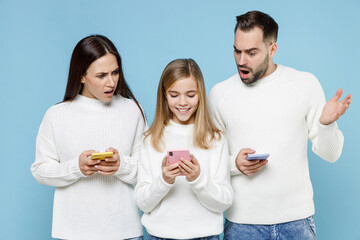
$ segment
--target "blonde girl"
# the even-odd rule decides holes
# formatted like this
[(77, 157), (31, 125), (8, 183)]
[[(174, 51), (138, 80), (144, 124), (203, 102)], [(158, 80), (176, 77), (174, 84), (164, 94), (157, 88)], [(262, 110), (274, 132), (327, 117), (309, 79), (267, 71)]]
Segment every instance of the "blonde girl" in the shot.
[[(230, 183), (228, 160), (228, 146), (224, 137), (211, 121), (207, 107), (205, 86), (201, 70), (193, 59), (178, 59), (169, 63), (163, 71), (158, 88), (156, 111), (154, 122), (145, 134), (145, 138), (140, 148), (140, 157), (137, 183), (134, 194), (137, 204), (144, 213), (142, 217), (142, 222), (148, 233), (148, 239), (218, 239), (223, 230), (223, 213), (232, 203), (233, 192)], [(168, 149), (188, 149), (191, 154), (189, 159), (181, 158), (181, 161), (170, 165), (168, 161), (169, 157), (167, 153)]]

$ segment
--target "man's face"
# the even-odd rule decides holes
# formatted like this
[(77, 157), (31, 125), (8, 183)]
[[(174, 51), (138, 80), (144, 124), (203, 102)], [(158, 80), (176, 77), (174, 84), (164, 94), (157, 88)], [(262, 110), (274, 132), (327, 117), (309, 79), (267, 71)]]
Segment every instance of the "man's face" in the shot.
[(259, 79), (265, 77), (270, 74), (268, 70), (269, 60), (269, 43), (264, 43), (263, 36), (263, 32), (260, 28), (256, 27), (255, 28), (247, 32), (242, 31), (238, 29), (235, 34), (234, 49), (234, 54), (239, 74), (242, 81), (246, 84), (250, 84), (255, 82)]

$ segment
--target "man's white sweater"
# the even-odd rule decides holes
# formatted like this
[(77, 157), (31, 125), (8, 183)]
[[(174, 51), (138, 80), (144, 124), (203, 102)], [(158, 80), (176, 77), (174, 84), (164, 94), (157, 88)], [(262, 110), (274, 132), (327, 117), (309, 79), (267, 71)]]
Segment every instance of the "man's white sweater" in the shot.
[[(234, 193), (234, 201), (232, 206), (226, 213), (226, 218), (232, 222), (248, 224), (274, 224), (296, 220), (308, 217), (314, 214), (313, 191), (310, 179), (308, 165), (307, 148), (308, 138), (312, 143), (312, 150), (323, 159), (332, 162), (336, 161), (341, 153), (343, 142), (343, 135), (338, 129), (336, 123), (325, 126), (320, 124), (319, 120), (325, 101), (324, 93), (317, 79), (309, 73), (278, 65), (276, 70), (272, 74), (249, 85), (245, 85), (237, 74), (213, 87), (209, 99), (214, 119), (225, 132), (229, 144), (230, 160)], [(235, 159), (241, 148), (252, 148), (258, 153), (269, 153), (268, 162), (263, 169), (254, 175), (250, 176), (243, 175), (235, 166)]]
[[(230, 175), (228, 159), (228, 149), (227, 142), (224, 136), (219, 140), (214, 142), (212, 148), (207, 150), (198, 148), (193, 146), (193, 137), (194, 125), (183, 125), (170, 121), (169, 125), (164, 129), (163, 137), (165, 145), (162, 152), (155, 151), (150, 142), (150, 137), (146, 138), (145, 142), (141, 145), (138, 179), (135, 189), (135, 199), (139, 207), (144, 213), (142, 217), (142, 222), (148, 233), (154, 236), (163, 238), (186, 239), (202, 237), (221, 234), (223, 230), (223, 211), (227, 209), (232, 203), (233, 192), (230, 183)], [(177, 176), (174, 184), (169, 184), (164, 181), (162, 177), (162, 161), (166, 154), (168, 149), (189, 149), (198, 161), (200, 165), (200, 174), (197, 179), (192, 182), (187, 181), (185, 176)]]
[[(120, 96), (114, 96), (111, 102), (107, 103), (79, 95), (75, 100), (54, 105), (45, 114), (38, 133), (36, 144), (36, 158), (31, 168), (32, 174), (39, 183), (56, 187), (53, 210), (53, 222), (52, 237), (63, 239), (121, 239), (142, 236), (142, 227), (140, 221), (140, 212), (133, 200), (133, 185), (136, 181), (138, 155), (143, 132), (146, 126), (139, 109), (133, 100), (127, 99)], [(105, 176), (98, 173), (88, 177), (82, 174), (79, 168), (79, 156), (83, 151), (88, 150), (103, 151), (110, 147), (117, 149), (120, 154), (120, 168), (114, 176)]]

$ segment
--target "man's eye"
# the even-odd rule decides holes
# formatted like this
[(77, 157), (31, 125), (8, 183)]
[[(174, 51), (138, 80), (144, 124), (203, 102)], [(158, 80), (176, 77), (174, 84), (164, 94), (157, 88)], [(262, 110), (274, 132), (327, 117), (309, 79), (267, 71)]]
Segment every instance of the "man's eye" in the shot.
[(255, 53), (254, 52), (250, 52), (249, 55), (251, 56), (255, 56)]

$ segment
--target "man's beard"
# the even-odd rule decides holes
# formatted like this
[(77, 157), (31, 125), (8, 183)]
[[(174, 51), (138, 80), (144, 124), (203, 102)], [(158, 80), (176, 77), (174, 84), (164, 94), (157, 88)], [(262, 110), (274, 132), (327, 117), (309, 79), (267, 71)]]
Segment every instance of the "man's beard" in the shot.
[(254, 73), (252, 68), (240, 65), (238, 65), (238, 68), (243, 68), (247, 69), (250, 73), (253, 73), (251, 78), (247, 78), (245, 79), (241, 78), (240, 70), (238, 69), (240, 77), (243, 83), (247, 84), (251, 84), (256, 82), (257, 81), (262, 78), (262, 77), (266, 72), (268, 68), (268, 60), (269, 56), (267, 54), (264, 60), (256, 70)]

